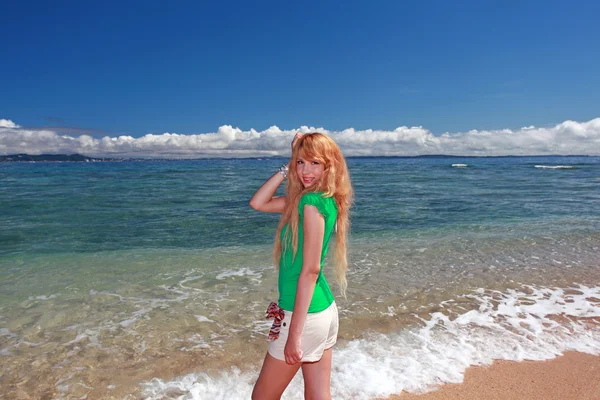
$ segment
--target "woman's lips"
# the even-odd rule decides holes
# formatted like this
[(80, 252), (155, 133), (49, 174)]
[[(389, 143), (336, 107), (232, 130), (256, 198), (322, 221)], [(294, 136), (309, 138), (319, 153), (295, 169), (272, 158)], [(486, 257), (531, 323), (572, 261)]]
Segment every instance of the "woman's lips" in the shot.
[(303, 178), (303, 182), (306, 183), (310, 183), (315, 179), (313, 178)]

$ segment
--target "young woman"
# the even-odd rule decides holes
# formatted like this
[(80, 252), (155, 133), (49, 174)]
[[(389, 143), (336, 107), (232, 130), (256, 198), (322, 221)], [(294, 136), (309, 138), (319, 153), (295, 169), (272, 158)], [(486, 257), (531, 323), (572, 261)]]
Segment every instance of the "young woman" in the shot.
[[(352, 200), (352, 189), (346, 163), (339, 148), (331, 138), (321, 133), (303, 134), (297, 133), (293, 140), (291, 160), (261, 186), (250, 201), (251, 208), (265, 212), (278, 212), (282, 214), (275, 239), (274, 254), (275, 264), (279, 266), (278, 286), (279, 290), (279, 304), (272, 303), (266, 313), (275, 319), (269, 335), (269, 346), (260, 375), (253, 390), (252, 399), (257, 400), (279, 399), (291, 380), (301, 367), (304, 379), (306, 399), (330, 399), (330, 381), (332, 350), (337, 338), (338, 324), (337, 308), (331, 291), (322, 270), (330, 239), (335, 230), (335, 254), (334, 261), (337, 279), (343, 294), (346, 288), (346, 238), (349, 227), (348, 211)], [(274, 196), (277, 189), (287, 176), (285, 196)]]

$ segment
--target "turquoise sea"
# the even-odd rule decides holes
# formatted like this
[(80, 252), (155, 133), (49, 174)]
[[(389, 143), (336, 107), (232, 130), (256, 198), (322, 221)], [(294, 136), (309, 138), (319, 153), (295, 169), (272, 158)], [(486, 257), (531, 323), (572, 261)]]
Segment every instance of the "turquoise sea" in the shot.
[[(0, 398), (113, 399), (248, 399), (264, 354), (269, 323), (263, 316), (269, 302), (277, 299), (276, 274), (271, 262), (272, 241), (279, 216), (253, 211), (247, 204), (254, 191), (286, 160), (273, 158), (69, 163), (0, 163)], [(600, 355), (600, 157), (519, 157), (475, 158), (433, 157), (429, 158), (348, 158), (348, 162), (356, 194), (352, 216), (348, 298), (338, 297), (341, 328), (334, 355), (332, 395), (337, 399), (374, 399), (405, 390), (415, 392), (430, 390), (440, 383), (460, 381), (465, 368), (497, 359), (550, 359), (569, 349)], [(283, 396), (287, 399), (302, 398), (300, 375)], [(325, 271), (337, 294), (331, 269)]]

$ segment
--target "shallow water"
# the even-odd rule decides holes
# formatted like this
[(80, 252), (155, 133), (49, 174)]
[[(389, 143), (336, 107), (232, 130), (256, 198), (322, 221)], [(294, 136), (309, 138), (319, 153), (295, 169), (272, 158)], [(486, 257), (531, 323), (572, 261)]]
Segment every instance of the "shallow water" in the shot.
[[(0, 202), (2, 230), (0, 234), (0, 317), (1, 397), (68, 398), (247, 398), (266, 348), (265, 336), (270, 323), (262, 318), (269, 302), (277, 298), (275, 273), (271, 265), (271, 243), (278, 217), (253, 211), (246, 205), (250, 195), (282, 160), (215, 160), (86, 164), (64, 163), (0, 164)], [(403, 390), (422, 391), (441, 381), (456, 382), (466, 366), (496, 359), (545, 359), (572, 348), (597, 354), (599, 346), (600, 230), (600, 159), (592, 157), (558, 158), (428, 159), (377, 158), (349, 160), (356, 195), (350, 249), (348, 299), (338, 298), (342, 330), (334, 355), (335, 398), (375, 398)], [(286, 393), (287, 398), (297, 398), (299, 378)], [(539, 168), (535, 165), (569, 166), (573, 168)]]

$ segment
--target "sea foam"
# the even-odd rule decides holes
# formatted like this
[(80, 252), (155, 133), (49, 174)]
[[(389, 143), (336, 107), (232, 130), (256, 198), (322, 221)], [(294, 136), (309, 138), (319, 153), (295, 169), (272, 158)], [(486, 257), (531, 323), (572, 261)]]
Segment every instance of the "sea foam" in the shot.
[(574, 169), (574, 167), (573, 166), (563, 165), (553, 165), (555, 166), (549, 165), (535, 165), (535, 168), (550, 169)]
[[(551, 288), (524, 286), (521, 290), (493, 291), (481, 289), (464, 297), (476, 302), (477, 308), (459, 314), (435, 312), (417, 326), (389, 334), (368, 333), (362, 338), (337, 346), (334, 352), (332, 375), (332, 397), (342, 399), (372, 399), (406, 391), (413, 393), (421, 393), (435, 389), (440, 384), (462, 382), (466, 368), (475, 365), (488, 365), (494, 360), (548, 360), (570, 350), (600, 355), (600, 287), (580, 286), (572, 288)], [(144, 399), (248, 399), (259, 370), (242, 372), (234, 368), (215, 376), (199, 373), (191, 374), (169, 381), (154, 379), (142, 384)], [(297, 375), (284, 394), (283, 399), (303, 399), (303, 394), (301, 373)], [(443, 308), (452, 304), (451, 300), (443, 302)]]
[(253, 270), (249, 268), (244, 267), (236, 270), (227, 270), (217, 275), (216, 279), (220, 280), (224, 280), (228, 278), (235, 277), (240, 277), (247, 276), (254, 280), (260, 281), (262, 274)]

